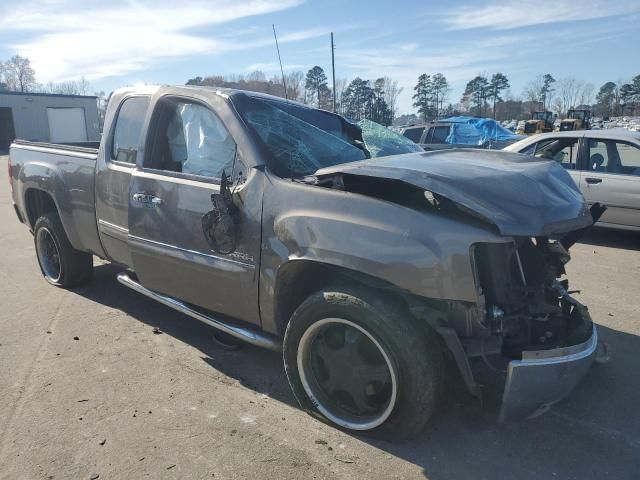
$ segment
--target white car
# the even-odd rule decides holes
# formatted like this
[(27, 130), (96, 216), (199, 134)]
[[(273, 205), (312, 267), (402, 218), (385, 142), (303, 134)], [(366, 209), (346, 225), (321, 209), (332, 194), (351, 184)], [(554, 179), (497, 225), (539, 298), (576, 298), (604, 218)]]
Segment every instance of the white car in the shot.
[(568, 171), (589, 204), (598, 202), (608, 207), (598, 222), (598, 226), (640, 231), (640, 134), (628, 131), (584, 130), (547, 133), (532, 136), (507, 146), (503, 150), (531, 155), (541, 158), (558, 161)]

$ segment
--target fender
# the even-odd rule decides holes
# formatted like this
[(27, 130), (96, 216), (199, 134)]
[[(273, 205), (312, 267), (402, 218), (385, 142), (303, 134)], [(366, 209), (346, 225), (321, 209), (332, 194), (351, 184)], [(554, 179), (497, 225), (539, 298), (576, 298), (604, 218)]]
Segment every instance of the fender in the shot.
[[(478, 225), (464, 223), (436, 214), (414, 210), (398, 204), (368, 196), (272, 178), (267, 183), (279, 183), (275, 188), (266, 187), (263, 215), (263, 248), (261, 265), (260, 300), (263, 329), (275, 328), (275, 307), (273, 300), (280, 268), (289, 262), (303, 260), (352, 270), (383, 281), (409, 293), (432, 299), (477, 302), (478, 296), (471, 256), (471, 242), (511, 242), (512, 238), (500, 236)], [(277, 196), (272, 193), (277, 188)]]

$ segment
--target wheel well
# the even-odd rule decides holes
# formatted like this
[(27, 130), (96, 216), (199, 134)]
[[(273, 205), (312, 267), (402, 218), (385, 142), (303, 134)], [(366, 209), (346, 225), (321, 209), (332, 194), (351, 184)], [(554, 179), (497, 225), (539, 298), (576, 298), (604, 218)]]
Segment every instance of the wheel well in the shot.
[(57, 208), (53, 199), (50, 194), (44, 191), (36, 189), (28, 189), (25, 195), (25, 201), (28, 220), (30, 228), (33, 228), (37, 219), (44, 214), (49, 213), (57, 213)]
[(279, 334), (283, 334), (293, 313), (302, 302), (314, 293), (328, 286), (342, 283), (355, 284), (369, 288), (379, 290), (381, 295), (392, 296), (406, 304), (406, 296), (400, 288), (390, 283), (375, 277), (342, 267), (306, 260), (295, 260), (283, 265), (279, 270), (275, 291), (275, 310), (276, 322)]

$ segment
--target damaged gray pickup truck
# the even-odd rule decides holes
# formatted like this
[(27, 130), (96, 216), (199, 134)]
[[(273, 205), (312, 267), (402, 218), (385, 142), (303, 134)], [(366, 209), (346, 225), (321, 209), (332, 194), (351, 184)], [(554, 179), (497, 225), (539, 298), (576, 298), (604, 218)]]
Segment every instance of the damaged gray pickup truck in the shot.
[(111, 96), (101, 145), (53, 144), (16, 141), (10, 149), (10, 177), (16, 214), (33, 232), (39, 265), (46, 280), (60, 287), (76, 287), (91, 279), (93, 254), (123, 267), (117, 279), (125, 286), (247, 342), (283, 352), (285, 370), (294, 395), (305, 410), (340, 428), (394, 440), (419, 432), (434, 411), (444, 378), (444, 361), (453, 361), (471, 395), (483, 395), (474, 373), (478, 358), (491, 362), (504, 383), (501, 417), (536, 415), (567, 395), (588, 370), (596, 351), (597, 332), (586, 308), (571, 296), (564, 276), (569, 248), (598, 215), (598, 205), (590, 210), (566, 171), (556, 162), (498, 151), (456, 149), (426, 154), (415, 144), (372, 122), (356, 125), (335, 114), (262, 94), (197, 87), (149, 87), (119, 90)]

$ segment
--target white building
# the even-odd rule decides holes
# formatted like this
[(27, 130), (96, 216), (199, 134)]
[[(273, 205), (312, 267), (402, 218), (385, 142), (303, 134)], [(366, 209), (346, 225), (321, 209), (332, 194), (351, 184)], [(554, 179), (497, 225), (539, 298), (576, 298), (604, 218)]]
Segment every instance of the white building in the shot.
[(96, 96), (88, 96), (0, 91), (0, 150), (7, 150), (13, 138), (44, 142), (59, 142), (63, 143), (76, 142), (99, 141), (100, 135), (98, 120), (97, 100)]

